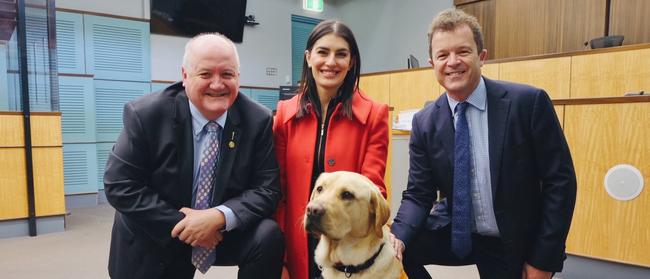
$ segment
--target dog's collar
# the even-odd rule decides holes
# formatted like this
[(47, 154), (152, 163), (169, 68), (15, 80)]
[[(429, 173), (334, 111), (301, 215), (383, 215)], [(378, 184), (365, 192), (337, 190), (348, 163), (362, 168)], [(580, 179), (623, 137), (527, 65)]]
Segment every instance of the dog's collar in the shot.
[(383, 248), (385, 244), (386, 243), (382, 243), (379, 248), (378, 250), (373, 256), (363, 263), (359, 265), (345, 265), (340, 262), (336, 263), (333, 267), (337, 270), (344, 273), (346, 277), (347, 278), (351, 278), (352, 274), (360, 272), (368, 268), (373, 265), (376, 259), (379, 255)]

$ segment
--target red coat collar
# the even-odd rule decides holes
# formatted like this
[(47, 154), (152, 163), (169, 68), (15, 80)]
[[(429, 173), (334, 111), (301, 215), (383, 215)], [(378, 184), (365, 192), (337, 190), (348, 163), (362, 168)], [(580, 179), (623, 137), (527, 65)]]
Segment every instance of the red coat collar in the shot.
[[(354, 92), (352, 99), (352, 111), (355, 119), (361, 123), (365, 125), (370, 114), (373, 105), (371, 100), (360, 90)], [(299, 94), (288, 100), (284, 101), (286, 110), (285, 109), (281, 119), (284, 119), (284, 124), (295, 117), (298, 111), (299, 107), (299, 101), (303, 94)], [(343, 104), (340, 103), (336, 106), (340, 106)], [(334, 109), (338, 110), (339, 108)]]

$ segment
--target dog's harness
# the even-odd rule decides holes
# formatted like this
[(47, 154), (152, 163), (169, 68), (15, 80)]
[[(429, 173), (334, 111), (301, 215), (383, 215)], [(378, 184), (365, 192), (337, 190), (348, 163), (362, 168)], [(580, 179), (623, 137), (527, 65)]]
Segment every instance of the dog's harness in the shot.
[(382, 243), (379, 248), (377, 252), (369, 259), (363, 263), (359, 265), (344, 265), (340, 262), (336, 263), (333, 267), (337, 270), (344, 273), (346, 277), (346, 278), (350, 278), (354, 273), (358, 273), (368, 268), (373, 265), (376, 259), (379, 255), (383, 248), (385, 244), (386, 243)]

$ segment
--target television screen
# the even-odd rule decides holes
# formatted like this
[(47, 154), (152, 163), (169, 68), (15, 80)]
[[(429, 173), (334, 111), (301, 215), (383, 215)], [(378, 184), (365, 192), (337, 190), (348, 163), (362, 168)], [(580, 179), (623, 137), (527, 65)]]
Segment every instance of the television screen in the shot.
[(246, 0), (151, 0), (151, 10), (150, 29), (151, 33), (188, 37), (192, 37), (200, 33), (209, 32), (218, 32), (226, 36), (235, 42), (242, 42), (244, 25), (245, 21)]
[(419, 62), (416, 57), (412, 56), (414, 55), (409, 55), (409, 57), (407, 59), (407, 66), (409, 69), (414, 68), (418, 68), (419, 66)]
[(279, 100), (285, 100), (290, 99), (294, 96), (298, 94), (298, 90), (301, 88), (298, 86), (280, 86), (279, 89)]

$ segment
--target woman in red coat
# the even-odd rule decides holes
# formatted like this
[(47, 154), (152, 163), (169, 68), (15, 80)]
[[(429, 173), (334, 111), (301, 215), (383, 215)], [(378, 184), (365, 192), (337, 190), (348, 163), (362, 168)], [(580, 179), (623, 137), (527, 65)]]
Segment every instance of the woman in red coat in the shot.
[(286, 267), (292, 279), (316, 278), (321, 274), (313, 259), (313, 252), (318, 240), (306, 234), (302, 222), (305, 210), (314, 182), (320, 173), (343, 170), (361, 173), (371, 179), (386, 196), (384, 177), (386, 164), (388, 143), (388, 105), (375, 103), (358, 89), (360, 70), (360, 60), (359, 51), (353, 35), (349, 28), (340, 22), (328, 20), (317, 25), (308, 38), (303, 65), (302, 84), (298, 95), (289, 100), (279, 102), (274, 123), (275, 147), (281, 171), (281, 184), (284, 196), (278, 208), (277, 221), (285, 233), (286, 245)]

